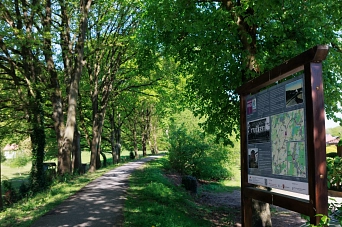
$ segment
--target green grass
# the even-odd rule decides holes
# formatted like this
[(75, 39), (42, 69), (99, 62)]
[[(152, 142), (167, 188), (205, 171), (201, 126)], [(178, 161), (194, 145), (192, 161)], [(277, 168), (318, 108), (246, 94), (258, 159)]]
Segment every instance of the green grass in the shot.
[(337, 150), (337, 146), (335, 145), (329, 145), (331, 146), (327, 146), (326, 149), (326, 153), (331, 153), (335, 152), (336, 154)]
[[(8, 160), (3, 163), (1, 163), (1, 180), (7, 180), (11, 181), (13, 187), (17, 189), (18, 189), (23, 182), (27, 182), (28, 180), (32, 164), (30, 161), (26, 166), (25, 166), (21, 168), (16, 168), (10, 167), (9, 163), (7, 163), (11, 160)], [(83, 152), (81, 153), (82, 157), (82, 163), (89, 163), (90, 157), (90, 152)], [(107, 160), (108, 164), (112, 162), (112, 158), (111, 154), (106, 153)], [(46, 161), (48, 162), (55, 162), (57, 165), (57, 159), (53, 159), (51, 160)], [(3, 188), (3, 185), (1, 185), (2, 187), (2, 192), (4, 195), (5, 191)], [(101, 157), (101, 162), (102, 160), (102, 155)]]
[[(13, 186), (13, 187), (18, 189), (23, 182), (27, 182), (28, 180), (32, 164), (30, 162), (25, 166), (21, 168), (16, 168), (10, 167), (9, 163), (9, 159), (3, 163), (1, 163), (1, 180), (10, 180)], [(83, 151), (82, 153), (81, 151), (81, 157), (82, 163), (88, 163), (89, 165), (90, 159), (90, 152)], [(123, 150), (121, 155), (121, 159), (125, 162), (125, 161), (129, 161), (129, 151), (125, 150)], [(112, 162), (112, 155), (109, 153), (105, 153), (107, 159), (107, 163), (111, 164)], [(57, 165), (57, 157), (56, 159), (52, 159), (45, 161), (48, 162), (55, 162)], [(103, 161), (102, 156), (100, 156), (101, 162)], [(3, 188), (2, 189), (2, 193), (4, 194), (5, 192)], [(148, 150), (147, 154), (151, 154)]]
[[(8, 163), (8, 161), (5, 161), (7, 162), (1, 163), (1, 173), (2, 179), (17, 179), (17, 178), (21, 179), (27, 177), (30, 171), (31, 167), (31, 163), (28, 163), (25, 167), (19, 168), (11, 168)], [(90, 161), (90, 152), (84, 151), (82, 152), (81, 153), (81, 157), (82, 163), (89, 163)], [(125, 150), (123, 150), (121, 155), (122, 159), (127, 160), (128, 160), (129, 156), (129, 151)], [(105, 154), (107, 158), (107, 162), (110, 163), (112, 162), (112, 155), (109, 153), (105, 153)], [(55, 162), (57, 165), (57, 158), (55, 159), (47, 160), (47, 162)], [(101, 155), (100, 157), (101, 161), (103, 160)], [(146, 153), (150, 154), (150, 151)], [(22, 176), (24, 177), (20, 177), (20, 173)]]
[(83, 187), (91, 181), (95, 179), (105, 173), (114, 168), (114, 166), (112, 165), (105, 168), (98, 170), (94, 173), (87, 173), (83, 175), (79, 176), (70, 176), (65, 178), (60, 181), (56, 181), (54, 185), (48, 190), (44, 192), (38, 194), (31, 198), (25, 199), (17, 203), (0, 213), (0, 227), (10, 227), (14, 226), (19, 227), (24, 227), (29, 226), (37, 219), (44, 214), (52, 209), (70, 196), (74, 194)]
[(234, 166), (231, 170), (233, 174), (234, 177), (231, 179), (224, 180), (222, 181), (214, 182), (202, 186), (201, 190), (205, 191), (218, 192), (216, 193), (225, 192), (232, 192), (236, 190), (240, 190), (241, 186), (241, 174), (239, 166)]
[[(150, 226), (156, 227), (160, 226), (167, 227), (176, 227), (180, 226), (184, 227), (201, 226), (213, 226), (213, 223), (209, 221), (211, 219), (211, 215), (215, 208), (200, 205), (195, 202), (193, 197), (181, 187), (176, 186), (163, 176), (162, 170), (168, 160), (166, 156), (155, 161), (151, 162), (144, 168), (134, 172), (130, 179), (130, 186), (128, 190), (124, 211), (125, 221), (124, 226), (131, 227)], [(224, 222), (224, 226), (231, 226), (233, 216), (230, 218), (223, 220), (214, 220), (220, 222)], [(221, 185), (227, 190), (229, 186)], [(229, 209), (225, 209), (224, 212), (229, 213)]]
[[(19, 227), (26, 227), (31, 226), (33, 222), (46, 213), (51, 210), (56, 206), (69, 197), (74, 194), (91, 181), (97, 178), (112, 169), (123, 164), (128, 161), (130, 161), (128, 157), (125, 157), (123, 162), (118, 165), (110, 165), (105, 168), (101, 168), (94, 173), (87, 173), (83, 175), (73, 175), (67, 176), (62, 179), (59, 179), (59, 181), (55, 181), (51, 188), (32, 197), (30, 197), (8, 207), (0, 213), (0, 227), (10, 227), (14, 226)], [(7, 173), (7, 176), (10, 176), (12, 181), (18, 179), (18, 176), (14, 173)], [(107, 162), (111, 163), (110, 158)], [(24, 178), (29, 176), (21, 176)], [(10, 170), (14, 172), (16, 170)]]

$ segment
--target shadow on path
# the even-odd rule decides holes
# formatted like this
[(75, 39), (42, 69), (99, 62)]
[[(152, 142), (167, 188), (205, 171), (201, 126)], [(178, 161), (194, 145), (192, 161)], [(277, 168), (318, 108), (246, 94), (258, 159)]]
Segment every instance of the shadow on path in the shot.
[(75, 194), (60, 204), (53, 210), (47, 213), (35, 222), (31, 227), (79, 227), (90, 226), (94, 227), (113, 226), (122, 227), (123, 219), (123, 210), (126, 190), (128, 187), (128, 178), (131, 173), (145, 163), (161, 156), (159, 155), (149, 156), (149, 157), (125, 164), (110, 171), (88, 184)]

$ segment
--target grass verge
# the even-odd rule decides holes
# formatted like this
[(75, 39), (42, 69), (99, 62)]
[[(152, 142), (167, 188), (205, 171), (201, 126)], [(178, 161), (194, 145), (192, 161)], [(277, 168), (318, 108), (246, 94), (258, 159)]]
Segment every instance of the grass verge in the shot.
[[(157, 227), (161, 226), (166, 227), (176, 227), (210, 226), (231, 226), (233, 217), (228, 214), (233, 213), (227, 208), (210, 207), (195, 202), (195, 198), (182, 188), (177, 186), (172, 183), (164, 176), (162, 171), (167, 161), (167, 157), (164, 157), (147, 164), (145, 168), (140, 169), (132, 174), (130, 180), (130, 186), (128, 190), (124, 211), (125, 221), (124, 226), (135, 227), (146, 226)], [(227, 214), (222, 216), (222, 213)], [(221, 214), (217, 216), (218, 212)]]
[(25, 199), (9, 207), (0, 213), (0, 227), (10, 227), (14, 226), (19, 227), (24, 227), (31, 226), (31, 224), (41, 216), (51, 210), (56, 206), (69, 197), (74, 194), (91, 181), (97, 178), (115, 167), (116, 166), (111, 165), (104, 168), (100, 169), (93, 173), (87, 173), (83, 175), (77, 176), (67, 176), (54, 183), (51, 188), (44, 192), (39, 193), (33, 197)]

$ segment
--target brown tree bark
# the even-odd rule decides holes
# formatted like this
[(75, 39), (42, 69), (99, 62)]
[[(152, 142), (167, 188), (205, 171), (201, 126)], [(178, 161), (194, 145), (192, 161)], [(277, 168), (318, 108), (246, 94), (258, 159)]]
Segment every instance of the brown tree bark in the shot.
[(81, 152), (80, 141), (80, 133), (78, 130), (78, 128), (76, 124), (74, 135), (72, 154), (72, 172), (75, 173), (80, 173), (83, 171), (82, 168)]
[[(243, 14), (244, 15), (239, 15), (232, 9), (237, 6), (241, 6), (241, 1), (234, 2), (230, 0), (222, 0), (222, 7), (231, 13), (232, 17), (235, 18), (239, 33), (239, 37), (242, 44), (242, 51), (248, 53), (244, 61), (245, 68), (242, 69), (243, 73), (241, 80), (245, 82), (250, 79), (253, 74), (260, 71), (258, 64), (255, 59), (257, 48), (256, 50), (257, 36), (257, 24), (248, 24), (245, 19), (249, 16), (253, 16), (255, 12), (252, 8), (247, 8)], [(253, 220), (254, 226), (260, 226), (260, 222), (264, 226), (272, 226), (271, 215), (269, 204), (259, 201), (253, 200), (253, 205), (254, 211)]]
[[(58, 151), (58, 166), (63, 166), (62, 161), (63, 161), (62, 157), (63, 137), (65, 128), (64, 121), (62, 95), (55, 66), (52, 55), (53, 51), (52, 50), (52, 42), (50, 36), (44, 36), (44, 47), (43, 51), (47, 68), (47, 71), (50, 77), (50, 86), (52, 90), (51, 95), (51, 100), (53, 109), (52, 113), (52, 117), (54, 129), (56, 136)], [(44, 33), (45, 31), (47, 33), (51, 31), (52, 24), (51, 11), (52, 13), (51, 4), (51, 0), (47, 0), (45, 8), (46, 10), (45, 17), (42, 17)]]
[(158, 154), (159, 152), (158, 148), (157, 135), (157, 130), (156, 126), (152, 125), (151, 126), (151, 133), (152, 135), (150, 139), (150, 145), (151, 153), (154, 154)]
[[(83, 59), (84, 57), (84, 45), (86, 34), (88, 29), (87, 24), (88, 13), (91, 6), (92, 0), (82, 0), (80, 3), (80, 13), (81, 17), (79, 27), (78, 39), (75, 48), (76, 56), (73, 69), (66, 69), (72, 72), (69, 85), (70, 84), (68, 96), (68, 102), (67, 119), (63, 141), (63, 145), (61, 157), (62, 162), (60, 167), (58, 167), (61, 174), (67, 173), (71, 173), (71, 155), (73, 147), (74, 134), (76, 125), (76, 117), (78, 94), (79, 84), (82, 71), (84, 63)], [(66, 66), (71, 67), (68, 62), (66, 62)], [(65, 62), (70, 60), (65, 57)], [(65, 55), (69, 57), (69, 54)], [(71, 44), (67, 43), (69, 45)]]
[(141, 124), (142, 130), (142, 146), (143, 156), (146, 156), (147, 154), (147, 143), (149, 138), (150, 128), (151, 114), (151, 110), (148, 106), (145, 110), (144, 108), (142, 112), (142, 126)]
[(137, 133), (137, 121), (136, 117), (134, 117), (133, 124), (132, 133), (133, 137), (133, 141), (134, 157), (137, 158), (138, 158), (138, 148)]
[(3, 209), (3, 205), (2, 192), (2, 178), (1, 180), (2, 172), (2, 167), (1, 169), (2, 161), (3, 161), (2, 158), (2, 150), (0, 146), (0, 211), (4, 210)]
[[(111, 144), (112, 154), (113, 160), (113, 164), (116, 164), (120, 162), (121, 144), (121, 127), (122, 125), (121, 118), (120, 114), (116, 114), (115, 113), (115, 109), (113, 106), (111, 114), (109, 114), (110, 123), (111, 127), (111, 140), (110, 138)], [(117, 115), (117, 121), (115, 121), (115, 116)]]

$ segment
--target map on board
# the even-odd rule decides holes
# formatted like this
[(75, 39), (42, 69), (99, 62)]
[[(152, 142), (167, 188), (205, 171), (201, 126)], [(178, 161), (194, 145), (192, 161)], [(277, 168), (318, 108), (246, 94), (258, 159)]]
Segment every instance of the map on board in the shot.
[(271, 117), (271, 124), (272, 158), (272, 173), (274, 174), (287, 176), (300, 177), (306, 177), (306, 161), (305, 140), (304, 117), (304, 109), (299, 109), (279, 114)]

